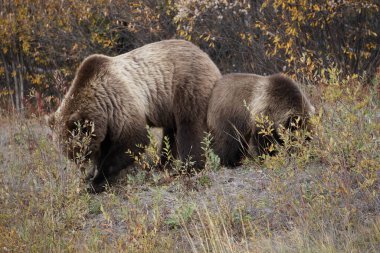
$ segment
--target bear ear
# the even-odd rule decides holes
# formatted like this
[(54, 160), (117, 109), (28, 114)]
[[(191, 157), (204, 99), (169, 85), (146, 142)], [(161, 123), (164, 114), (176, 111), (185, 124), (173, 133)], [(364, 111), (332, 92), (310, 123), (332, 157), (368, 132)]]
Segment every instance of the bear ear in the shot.
[(52, 129), (54, 128), (55, 122), (55, 113), (50, 114), (49, 116), (45, 115), (45, 120), (47, 125)]

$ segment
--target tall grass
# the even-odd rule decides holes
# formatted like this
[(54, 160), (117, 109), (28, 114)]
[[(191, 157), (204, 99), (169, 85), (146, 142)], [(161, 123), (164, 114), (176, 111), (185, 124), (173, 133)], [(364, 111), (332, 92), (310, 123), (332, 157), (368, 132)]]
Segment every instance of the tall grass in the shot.
[[(11, 116), (2, 117), (0, 143), (0, 251), (7, 252), (220, 252), (378, 252), (380, 248), (380, 152), (380, 120), (379, 99), (373, 88), (364, 88), (359, 77), (338, 78), (332, 70), (330, 80), (321, 80), (326, 84), (315, 90), (312, 100), (317, 109), (317, 115), (312, 119), (314, 126), (314, 139), (309, 143), (287, 141), (277, 156), (267, 158), (263, 161), (248, 159), (242, 167), (234, 170), (219, 167), (219, 161), (208, 147), (210, 140), (204, 140), (208, 168), (195, 176), (184, 175), (173, 178), (170, 173), (157, 171), (150, 167), (152, 158), (141, 156), (136, 164), (136, 172), (120, 176), (120, 180), (104, 193), (98, 195), (86, 193), (80, 170), (57, 151), (45, 124), (37, 118), (27, 120)], [(299, 152), (292, 155), (286, 151), (295, 146)], [(157, 143), (153, 142), (148, 152), (157, 151)]]

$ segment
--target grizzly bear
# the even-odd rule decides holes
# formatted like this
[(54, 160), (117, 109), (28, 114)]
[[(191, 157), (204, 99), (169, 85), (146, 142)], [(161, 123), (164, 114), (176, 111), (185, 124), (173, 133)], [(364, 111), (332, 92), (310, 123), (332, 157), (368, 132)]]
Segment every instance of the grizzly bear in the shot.
[[(277, 74), (266, 77), (252, 74), (229, 74), (223, 76), (216, 84), (211, 97), (208, 110), (208, 126), (213, 138), (213, 146), (214, 152), (220, 157), (222, 165), (229, 166), (236, 166), (240, 164), (242, 157), (246, 154), (250, 144), (252, 144), (260, 156), (265, 153), (271, 155), (275, 153), (269, 153), (266, 148), (271, 143), (281, 143), (280, 137), (277, 131), (280, 124), (288, 129), (294, 127), (294, 121), (295, 117), (299, 117), (297, 123), (308, 126), (308, 118), (315, 112), (315, 108), (311, 104), (308, 99), (295, 82), (281, 74)], [(260, 128), (256, 123), (256, 116), (267, 116), (270, 121), (274, 123), (274, 130), (271, 136), (264, 136), (260, 134)]]
[(50, 117), (49, 121), (64, 150), (70, 149), (63, 143), (67, 142), (69, 133), (75, 126), (75, 121), (83, 122), (87, 120), (94, 123), (94, 134), (89, 145), (91, 153), (88, 158), (93, 164), (92, 170), (87, 177), (95, 191), (102, 191), (106, 180), (115, 175), (122, 169), (133, 163), (132, 156), (125, 154), (128, 150), (134, 154), (144, 151), (142, 147), (148, 144), (147, 125), (163, 128), (163, 134), (169, 137), (171, 148), (181, 161), (190, 158), (195, 162), (195, 168), (201, 168), (204, 164), (202, 153), (201, 144), (204, 133), (207, 129), (207, 113), (208, 103), (216, 80), (221, 78), (220, 72), (209, 56), (192, 43), (182, 40), (166, 40), (149, 44), (118, 56), (110, 57), (103, 55), (92, 55), (85, 59), (78, 68), (75, 78), (57, 111)]

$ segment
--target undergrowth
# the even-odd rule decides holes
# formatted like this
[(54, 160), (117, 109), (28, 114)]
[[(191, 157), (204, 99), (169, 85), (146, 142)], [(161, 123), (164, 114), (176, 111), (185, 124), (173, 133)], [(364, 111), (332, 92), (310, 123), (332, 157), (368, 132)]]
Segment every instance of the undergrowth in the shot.
[[(135, 172), (120, 176), (119, 182), (112, 186), (104, 193), (96, 195), (87, 193), (83, 184), (81, 171), (58, 152), (52, 142), (49, 131), (37, 118), (25, 120), (14, 116), (3, 117), (1, 121), (0, 156), (0, 251), (5, 252), (231, 252), (378, 252), (380, 248), (380, 185), (379, 181), (380, 149), (380, 120), (379, 99), (375, 87), (364, 87), (361, 79), (356, 76), (341, 78), (335, 69), (331, 71), (329, 80), (322, 80), (311, 99), (317, 110), (316, 114), (311, 120), (313, 124), (313, 140), (304, 143), (303, 138), (290, 138), (286, 130), (283, 134), (285, 142), (276, 156), (259, 159), (247, 159), (242, 167), (235, 170), (220, 168), (220, 161), (210, 149), (211, 136), (207, 136), (203, 143), (206, 160), (206, 169), (191, 177), (185, 173), (173, 173), (167, 170), (155, 170), (159, 160), (157, 153), (159, 145), (154, 135), (150, 136), (152, 143), (144, 154), (136, 156)], [(251, 185), (238, 184), (249, 179), (246, 175), (255, 175), (258, 179)], [(171, 161), (179, 171), (187, 170), (187, 166)], [(171, 157), (170, 147), (164, 147), (165, 152)]]

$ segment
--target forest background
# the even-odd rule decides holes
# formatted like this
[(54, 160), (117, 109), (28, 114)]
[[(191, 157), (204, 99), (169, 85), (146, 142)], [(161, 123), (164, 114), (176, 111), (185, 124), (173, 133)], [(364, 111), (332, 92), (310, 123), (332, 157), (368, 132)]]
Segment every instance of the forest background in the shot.
[(248, 72), (265, 75), (280, 72), (284, 72), (304, 83), (315, 84), (328, 76), (328, 68), (337, 68), (343, 76), (355, 74), (369, 78), (373, 76), (380, 62), (380, 36), (379, 1), (340, 0), (336, 1), (306, 0), (241, 0), (237, 1), (215, 0), (196, 1), (192, 0), (166, 1), (148, 0), (97, 0), (93, 1), (71, 0), (1, 0), (0, 5), (0, 100), (2, 111), (16, 111), (39, 114), (50, 111), (58, 105), (68, 87), (80, 62), (87, 56), (94, 53), (100, 53), (112, 56), (124, 53), (151, 42), (174, 38), (179, 38), (191, 41), (208, 53), (223, 73), (236, 72)]

